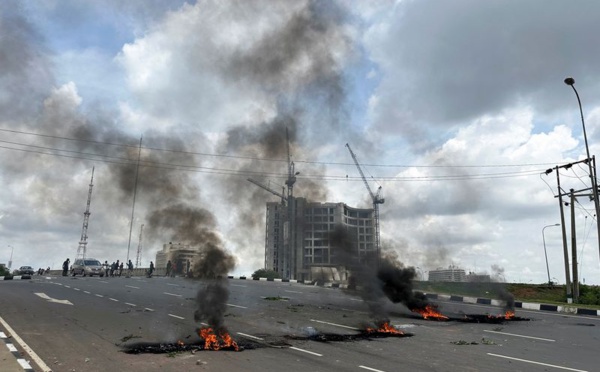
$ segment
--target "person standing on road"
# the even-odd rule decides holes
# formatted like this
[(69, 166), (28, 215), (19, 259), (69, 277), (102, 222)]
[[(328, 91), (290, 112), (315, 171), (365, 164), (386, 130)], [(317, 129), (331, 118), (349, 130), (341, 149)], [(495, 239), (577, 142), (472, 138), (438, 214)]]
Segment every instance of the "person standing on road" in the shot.
[(128, 267), (127, 277), (131, 277), (133, 274), (133, 268), (134, 268), (133, 264), (131, 260), (130, 259), (127, 265)]
[(150, 263), (150, 267), (148, 271), (148, 277), (151, 277), (154, 270), (154, 265), (152, 261)]
[(172, 265), (171, 261), (169, 259), (166, 265), (166, 274), (165, 276), (169, 277), (171, 275)]
[(63, 263), (62, 269), (63, 268), (62, 276), (67, 276), (68, 274), (70, 260), (68, 257)]
[(103, 265), (103, 267), (105, 271), (105, 276), (108, 277), (109, 277), (110, 266), (107, 261), (106, 259), (105, 262)]
[(121, 277), (122, 272), (124, 267), (124, 263), (122, 262), (121, 261), (119, 268), (118, 276)]

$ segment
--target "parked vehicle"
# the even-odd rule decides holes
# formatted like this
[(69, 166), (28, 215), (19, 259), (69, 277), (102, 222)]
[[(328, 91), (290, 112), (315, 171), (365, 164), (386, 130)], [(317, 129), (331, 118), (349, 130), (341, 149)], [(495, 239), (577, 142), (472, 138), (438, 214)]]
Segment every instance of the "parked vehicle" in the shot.
[(30, 266), (21, 266), (18, 271), (18, 274), (21, 275), (33, 275), (34, 273), (34, 269)]
[(102, 277), (103, 277), (105, 272), (100, 261), (92, 258), (86, 258), (85, 260), (81, 259), (76, 259), (72, 266), (71, 273), (72, 276), (78, 275), (87, 276), (87, 275), (92, 276), (96, 275)]

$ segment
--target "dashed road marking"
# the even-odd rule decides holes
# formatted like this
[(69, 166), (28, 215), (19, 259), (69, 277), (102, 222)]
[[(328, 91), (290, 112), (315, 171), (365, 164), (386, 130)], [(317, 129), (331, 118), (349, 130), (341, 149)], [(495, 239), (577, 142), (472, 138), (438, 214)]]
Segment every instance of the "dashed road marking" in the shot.
[(320, 357), (324, 355), (321, 354), (306, 350), (295, 347), (291, 347), (289, 348), (295, 350), (299, 351)]
[(311, 321), (323, 324), (325, 324), (340, 327), (355, 330), (360, 330), (357, 328), (348, 326), (329, 322), (312, 319), (310, 319)]
[(95, 296), (102, 298), (105, 296), (99, 294), (95, 294)]
[(178, 316), (177, 315), (169, 314), (167, 315), (175, 318), (184, 320), (186, 318)]
[(539, 365), (555, 368), (578, 372), (588, 372), (588, 371), (555, 365), (544, 363), (529, 360), (502, 355), (490, 353), (487, 353), (487, 355), (503, 358), (522, 362)]
[[(8, 324), (0, 316), (0, 323), (9, 333), (14, 341), (21, 346), (21, 347), (30, 357), (38, 366), (42, 372), (53, 372), (44, 362), (16, 333)], [(30, 371), (34, 371), (27, 363), (27, 367), (23, 364), (17, 359), (18, 363), (22, 365), (25, 370)], [(1, 335), (5, 335), (2, 332)]]
[(119, 302), (119, 300), (113, 298), (109, 298), (110, 300), (115, 302)]
[(489, 330), (484, 330), (484, 332), (506, 335), (510, 336), (526, 338), (545, 341), (551, 342), (555, 342), (557, 340), (552, 339), (542, 338), (530, 336), (515, 334), (502, 332)]
[(149, 308), (144, 308), (145, 312), (146, 311), (154, 312), (154, 310)]
[(176, 294), (165, 292), (163, 292), (164, 294), (172, 296), (181, 297), (182, 297), (182, 295)]
[(259, 337), (243, 333), (239, 332), (237, 332), (237, 334), (248, 338), (259, 340), (264, 340), (264, 339)]
[(88, 291), (84, 291), (85, 292), (83, 293), (90, 294), (92, 293)]
[(227, 306), (246, 309), (248, 308), (243, 306), (231, 304), (226, 304)]
[(299, 291), (285, 290), (284, 291), (284, 292), (293, 293), (301, 294), (304, 292)]
[(141, 289), (140, 288), (135, 286), (125, 285), (125, 287), (137, 289)]
[(377, 372), (384, 372), (384, 371), (361, 365), (359, 365), (359, 368), (362, 368), (370, 371)]
[(127, 302), (124, 304), (131, 306), (136, 307), (137, 305), (131, 303), (127, 303)]

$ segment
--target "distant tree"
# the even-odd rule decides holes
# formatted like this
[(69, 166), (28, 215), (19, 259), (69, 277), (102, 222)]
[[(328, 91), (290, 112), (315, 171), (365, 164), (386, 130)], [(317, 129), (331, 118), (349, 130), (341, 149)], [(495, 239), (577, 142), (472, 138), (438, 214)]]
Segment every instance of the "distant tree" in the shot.
[(279, 273), (275, 271), (271, 270), (261, 269), (257, 269), (252, 275), (252, 279), (265, 278), (272, 279), (276, 278), (280, 278)]

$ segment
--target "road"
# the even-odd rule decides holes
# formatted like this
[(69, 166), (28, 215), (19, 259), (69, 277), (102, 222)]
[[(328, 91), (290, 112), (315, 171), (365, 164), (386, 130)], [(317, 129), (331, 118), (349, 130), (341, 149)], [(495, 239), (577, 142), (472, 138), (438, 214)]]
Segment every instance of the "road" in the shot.
[[(598, 371), (599, 318), (520, 310), (516, 314), (532, 320), (499, 324), (482, 324), (453, 321), (443, 322), (423, 320), (400, 305), (388, 303), (386, 309), (393, 325), (413, 336), (409, 337), (324, 343), (306, 339), (310, 332), (354, 335), (372, 321), (367, 305), (353, 292), (292, 283), (229, 280), (230, 295), (224, 321), (234, 339), (249, 348), (241, 352), (221, 351), (203, 351), (174, 354), (125, 354), (121, 346), (139, 342), (196, 342), (200, 340), (195, 331), (200, 326), (193, 319), (199, 282), (180, 278), (85, 278), (35, 276), (32, 280), (0, 282), (0, 316), (52, 371), (204, 371), (361, 371)], [(441, 312), (457, 317), (463, 314), (499, 314), (503, 309), (491, 306), (446, 302), (439, 302)], [(32, 362), (35, 371), (45, 370)]]

